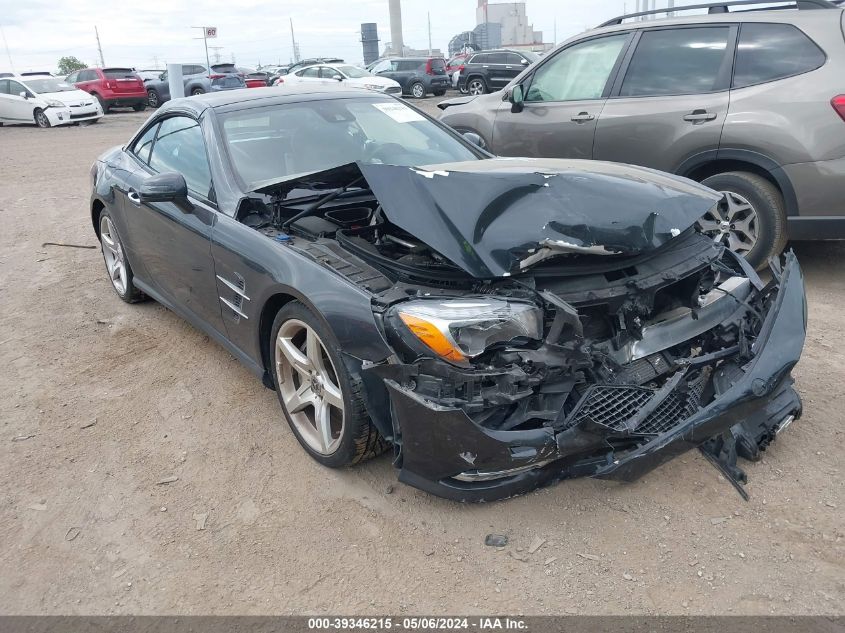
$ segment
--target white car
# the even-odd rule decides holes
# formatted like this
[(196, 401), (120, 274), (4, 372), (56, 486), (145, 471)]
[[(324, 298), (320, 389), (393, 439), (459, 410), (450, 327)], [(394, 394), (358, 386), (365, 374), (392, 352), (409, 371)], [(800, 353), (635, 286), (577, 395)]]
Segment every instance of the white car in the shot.
[(103, 111), (96, 98), (60, 78), (41, 76), (14, 76), (0, 79), (0, 123), (33, 123), (43, 128), (85, 121), (95, 121), (103, 116)]
[(354, 86), (390, 94), (401, 94), (401, 87), (399, 83), (389, 78), (377, 76), (361, 68), (346, 64), (320, 64), (305, 67), (297, 70), (293, 73), (280, 77), (273, 85), (284, 85), (290, 83), (305, 83), (312, 82), (326, 84), (341, 83), (346, 86)]

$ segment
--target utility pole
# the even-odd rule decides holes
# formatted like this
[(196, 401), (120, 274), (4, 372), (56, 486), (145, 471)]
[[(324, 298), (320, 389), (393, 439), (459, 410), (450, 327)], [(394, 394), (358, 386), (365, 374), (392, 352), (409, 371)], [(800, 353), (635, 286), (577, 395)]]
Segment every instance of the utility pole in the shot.
[(557, 41), (556, 19), (556, 17), (555, 16), (553, 23), (553, 44), (556, 45)]
[(432, 54), (432, 46), (431, 27), (430, 12), (427, 12), (428, 30), (428, 54), (430, 58)]
[(2, 36), (3, 41), (6, 53), (9, 60), (10, 71), (14, 72), (14, 67), (12, 59), (10, 52), (2, 25), (0, 25), (0, 36)]
[(292, 20), (290, 17), (290, 26), (292, 46), (294, 59), (294, 63), (300, 61), (298, 48), (296, 42), (294, 34), (294, 30)]
[(221, 55), (219, 51), (223, 49), (225, 47), (219, 46), (212, 46), (208, 48), (210, 48), (214, 51), (213, 53), (215, 60), (215, 64), (220, 63)]
[(105, 67), (104, 58), (97, 27), (95, 24), (95, 34), (97, 42), (97, 46), (99, 54), (100, 62), (100, 67)]

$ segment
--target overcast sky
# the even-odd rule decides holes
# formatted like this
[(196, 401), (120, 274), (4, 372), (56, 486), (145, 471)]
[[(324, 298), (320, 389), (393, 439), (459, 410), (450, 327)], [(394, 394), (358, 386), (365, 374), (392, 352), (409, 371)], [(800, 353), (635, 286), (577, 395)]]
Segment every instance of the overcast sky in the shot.
[[(355, 63), (362, 59), (359, 29), (362, 22), (377, 22), (382, 43), (389, 41), (388, 0), (128, 0), (122, 2), (94, 0), (0, 0), (0, 21), (15, 71), (55, 69), (59, 57), (72, 54), (88, 64), (98, 65), (94, 26), (98, 27), (106, 64), (143, 68), (162, 67), (167, 62), (203, 61), (205, 54), (199, 32), (190, 26), (209, 25), (218, 26), (218, 38), (208, 44), (223, 47), (218, 51), (222, 59), (230, 62), (233, 54), (238, 64), (250, 66), (290, 61), (292, 52), (289, 21), (292, 17), (302, 57), (338, 56)], [(432, 44), (445, 52), (449, 39), (457, 33), (474, 28), (476, 0), (402, 0), (404, 44), (422, 49), (428, 46), (426, 14), (431, 14)], [(556, 19), (558, 42), (622, 12), (625, 6), (632, 12), (637, 0), (527, 0), (527, 14), (535, 29), (544, 31), (544, 40), (551, 43)], [(0, 71), (7, 70), (10, 61), (5, 49), (0, 47)]]

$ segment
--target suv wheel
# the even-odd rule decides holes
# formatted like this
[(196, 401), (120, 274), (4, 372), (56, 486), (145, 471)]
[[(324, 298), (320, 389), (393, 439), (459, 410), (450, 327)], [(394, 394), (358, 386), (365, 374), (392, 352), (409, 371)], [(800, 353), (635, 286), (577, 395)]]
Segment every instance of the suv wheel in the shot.
[(147, 94), (148, 94), (148, 103), (151, 108), (155, 109), (160, 106), (160, 98), (156, 90), (150, 89)]
[(470, 79), (467, 83), (467, 92), (471, 95), (476, 96), (481, 95), (486, 93), (487, 91), (486, 85), (483, 79), (477, 77)]
[(413, 97), (419, 99), (424, 98), (426, 93), (424, 85), (420, 82), (414, 82), (410, 88), (410, 92)]
[(757, 269), (763, 268), (769, 256), (781, 254), (786, 242), (786, 219), (783, 198), (779, 191), (770, 181), (756, 174), (745, 172), (728, 172), (712, 176), (702, 181), (704, 185), (721, 192), (726, 196), (724, 201), (700, 220), (698, 224), (700, 229), (716, 241), (723, 243), (733, 251), (743, 256)]
[(95, 97), (98, 101), (104, 114), (108, 113), (110, 108), (108, 104), (103, 98), (101, 95), (95, 93), (94, 95)]
[(196, 88), (192, 90), (190, 94), (193, 96), (204, 94), (206, 92), (201, 88)]

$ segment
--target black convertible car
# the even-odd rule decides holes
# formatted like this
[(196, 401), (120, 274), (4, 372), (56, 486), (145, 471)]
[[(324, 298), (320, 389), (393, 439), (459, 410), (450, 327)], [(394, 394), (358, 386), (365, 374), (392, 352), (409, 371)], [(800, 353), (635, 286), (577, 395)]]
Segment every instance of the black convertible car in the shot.
[(565, 478), (584, 475), (629, 480), (696, 446), (742, 491), (744, 475), (735, 458), (757, 459), (770, 441), (802, 412), (790, 373), (802, 350), (807, 322), (803, 278), (793, 253), (771, 263), (767, 282), (741, 259), (695, 230), (697, 220), (721, 200), (718, 194), (687, 180), (642, 168), (608, 163), (492, 157), (462, 136), (397, 99), (369, 92), (309, 86), (300, 90), (233, 91), (174, 100), (159, 109), (125, 145), (104, 153), (92, 167), (91, 213), (113, 287), (125, 302), (154, 298), (209, 334), (277, 392), (286, 419), (303, 448), (321, 464), (338, 468), (392, 449), (400, 480), (442, 496), (462, 500), (494, 500)]

